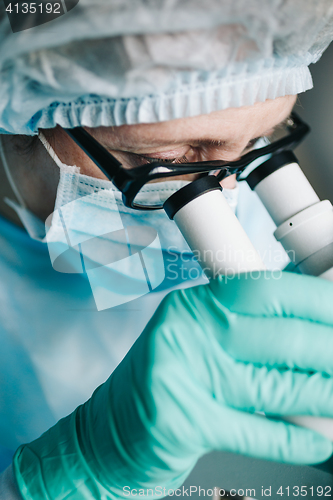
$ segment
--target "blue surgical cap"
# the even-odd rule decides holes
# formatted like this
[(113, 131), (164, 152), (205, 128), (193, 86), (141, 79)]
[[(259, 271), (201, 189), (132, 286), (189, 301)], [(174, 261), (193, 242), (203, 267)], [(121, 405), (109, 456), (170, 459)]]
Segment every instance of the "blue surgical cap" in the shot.
[(317, 61), (333, 37), (333, 6), (331, 0), (80, 0), (77, 6), (66, 14), (46, 24), (16, 33), (12, 32), (3, 4), (0, 5), (0, 133), (34, 135), (42, 128), (86, 126), (93, 127), (157, 122), (209, 113), (231, 107), (240, 107), (287, 95), (294, 95), (312, 88), (312, 81), (308, 66)]

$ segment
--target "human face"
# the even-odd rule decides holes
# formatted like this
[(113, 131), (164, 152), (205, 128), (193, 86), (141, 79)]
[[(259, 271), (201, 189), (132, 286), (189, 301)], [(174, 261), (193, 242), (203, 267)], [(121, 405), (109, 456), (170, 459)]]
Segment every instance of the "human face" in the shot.
[[(256, 138), (270, 134), (274, 128), (289, 115), (295, 103), (296, 96), (287, 96), (246, 107), (233, 108), (195, 117), (175, 120), (152, 124), (126, 125), (118, 127), (100, 127), (87, 130), (107, 149), (122, 162), (129, 163), (131, 158), (140, 158), (143, 162), (153, 158), (180, 161), (234, 160), (246, 152)], [(13, 176), (28, 207), (41, 218), (45, 218), (52, 212), (56, 193), (58, 170), (43, 148), (39, 148), (32, 160), (33, 164), (28, 170), (24, 162), (15, 160), (13, 151), (9, 152), (9, 161), (13, 166)], [(98, 168), (68, 136), (59, 126), (51, 131), (44, 132), (63, 163), (79, 166), (82, 174), (98, 178), (105, 179), (104, 175)], [(232, 177), (223, 180), (223, 187), (233, 188), (236, 179)]]

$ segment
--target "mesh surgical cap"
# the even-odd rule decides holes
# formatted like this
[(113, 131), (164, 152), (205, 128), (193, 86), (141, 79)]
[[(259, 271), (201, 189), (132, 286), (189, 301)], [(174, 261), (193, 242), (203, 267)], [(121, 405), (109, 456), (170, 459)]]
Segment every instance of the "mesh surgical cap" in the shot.
[(333, 6), (331, 0), (80, 0), (79, 4), (68, 13), (46, 24), (13, 34), (2, 2), (0, 8), (0, 133), (35, 135), (40, 128), (87, 126), (92, 127), (155, 122), (193, 116), (231, 107), (238, 107), (305, 91), (313, 86), (308, 66), (317, 61), (333, 37)]

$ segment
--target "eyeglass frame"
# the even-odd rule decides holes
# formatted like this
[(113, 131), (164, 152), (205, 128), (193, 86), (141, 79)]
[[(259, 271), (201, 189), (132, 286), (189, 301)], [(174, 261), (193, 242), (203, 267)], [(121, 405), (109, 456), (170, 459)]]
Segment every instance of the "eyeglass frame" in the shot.
[(265, 146), (251, 151), (235, 161), (218, 160), (188, 163), (148, 163), (131, 169), (127, 169), (90, 134), (82, 127), (76, 127), (72, 129), (63, 129), (87, 155), (122, 194), (123, 203), (126, 207), (138, 210), (155, 210), (162, 209), (163, 205), (154, 206), (140, 205), (134, 202), (135, 198), (143, 186), (153, 180), (187, 174), (204, 174), (216, 170), (222, 170), (216, 176), (219, 181), (235, 173), (238, 178), (249, 164), (259, 158), (269, 154), (277, 154), (283, 151), (293, 150), (304, 138), (310, 132), (310, 128), (294, 111), (289, 117), (293, 124), (286, 127), (292, 130), (289, 135)]

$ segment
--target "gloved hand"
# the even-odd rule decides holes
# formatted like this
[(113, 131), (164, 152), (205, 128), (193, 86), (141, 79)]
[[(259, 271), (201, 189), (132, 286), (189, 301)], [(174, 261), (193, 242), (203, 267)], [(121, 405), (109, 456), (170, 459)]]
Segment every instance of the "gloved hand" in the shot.
[(226, 281), (221, 277), (206, 285), (170, 293), (164, 300), (140, 337), (108, 380), (96, 390), (90, 400), (35, 441), (18, 449), (14, 461), (14, 472), (22, 497), (31, 500), (67, 500), (124, 498), (124, 486), (132, 488), (178, 487), (191, 471), (199, 457), (213, 449), (231, 451), (262, 458), (294, 463), (314, 463), (326, 460), (332, 454), (332, 443), (313, 431), (257, 415), (254, 411), (262, 411), (269, 415), (313, 414), (333, 417), (333, 284), (316, 278), (285, 273), (278, 279), (266, 271), (257, 280), (245, 275)]

